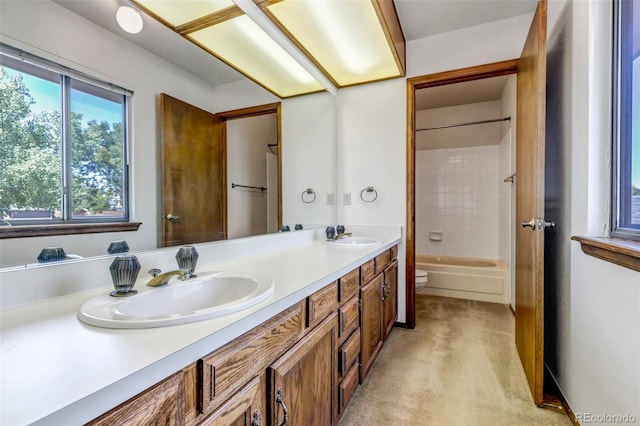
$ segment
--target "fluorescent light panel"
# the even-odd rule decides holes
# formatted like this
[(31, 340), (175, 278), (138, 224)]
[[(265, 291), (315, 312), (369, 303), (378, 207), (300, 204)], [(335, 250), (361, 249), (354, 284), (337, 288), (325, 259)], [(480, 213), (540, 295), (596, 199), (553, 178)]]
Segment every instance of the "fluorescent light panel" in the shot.
[(231, 0), (190, 0), (186, 1), (182, 0), (135, 0), (135, 1), (167, 22), (175, 27), (179, 26), (210, 14), (221, 11), (235, 5)]
[(189, 34), (186, 36), (213, 53), (221, 59), (270, 90), (277, 95), (284, 98), (302, 94), (316, 92), (324, 90), (321, 84), (299, 64), (256, 24), (247, 15), (243, 15)]
[(285, 0), (264, 6), (268, 13), (282, 29), (292, 36), (302, 49), (306, 50), (316, 63), (339, 87), (400, 76), (403, 72), (398, 66), (375, 10), (370, 0), (338, 0), (334, 1), (314, 0)]

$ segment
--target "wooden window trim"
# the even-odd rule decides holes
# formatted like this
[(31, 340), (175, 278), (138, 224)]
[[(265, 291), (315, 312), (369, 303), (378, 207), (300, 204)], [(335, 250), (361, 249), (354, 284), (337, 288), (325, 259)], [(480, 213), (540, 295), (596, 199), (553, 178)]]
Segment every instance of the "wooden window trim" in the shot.
[(80, 224), (76, 223), (70, 224), (36, 225), (20, 225), (4, 227), (0, 228), (0, 239), (21, 238), (31, 237), (52, 236), (101, 233), (133, 231), (137, 231), (143, 222), (114, 222), (112, 223), (86, 223)]
[(585, 254), (596, 257), (601, 259), (633, 270), (640, 271), (640, 242), (636, 241), (628, 240), (617, 238), (595, 237), (586, 237), (572, 236), (572, 240), (580, 242), (582, 250)]

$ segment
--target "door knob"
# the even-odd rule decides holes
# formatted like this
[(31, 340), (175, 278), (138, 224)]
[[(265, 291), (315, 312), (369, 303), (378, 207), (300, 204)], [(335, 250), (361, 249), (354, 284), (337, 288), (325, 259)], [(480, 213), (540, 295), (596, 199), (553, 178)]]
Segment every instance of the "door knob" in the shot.
[(174, 214), (170, 213), (166, 215), (167, 216), (162, 218), (170, 222), (178, 220), (180, 217), (181, 216), (172, 215)]
[(521, 225), (523, 227), (529, 227), (533, 230), (538, 229), (543, 229), (548, 227), (555, 228), (556, 225), (555, 221), (546, 221), (543, 219), (539, 218), (537, 219), (532, 219), (531, 221), (527, 222), (522, 222)]
[(536, 222), (535, 219), (530, 220), (532, 221), (526, 222), (522, 222), (521, 225), (524, 228), (529, 227), (533, 230), (535, 230), (536, 226)]

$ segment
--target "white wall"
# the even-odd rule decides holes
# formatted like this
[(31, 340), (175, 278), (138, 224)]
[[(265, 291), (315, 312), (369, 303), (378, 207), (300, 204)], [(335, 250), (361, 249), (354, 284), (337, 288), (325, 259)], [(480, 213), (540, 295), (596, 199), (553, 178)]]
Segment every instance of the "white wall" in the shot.
[(270, 114), (227, 121), (227, 222), (228, 238), (237, 238), (267, 233), (267, 192), (246, 188), (232, 188), (233, 183), (247, 186), (266, 187), (268, 191), (273, 191), (277, 194), (277, 187), (269, 187), (267, 180), (266, 154), (268, 150), (267, 145), (277, 143), (277, 118), (274, 114)]
[[(335, 223), (335, 204), (330, 204), (328, 198), (336, 192), (336, 100), (331, 94), (325, 92), (282, 100), (282, 111), (283, 117), (281, 157), (283, 162), (282, 181), (283, 225), (289, 225), (293, 231), (294, 223), (306, 224), (327, 225)], [(308, 203), (303, 202), (302, 193), (308, 188), (312, 188), (316, 195), (315, 201)], [(311, 201), (314, 197), (305, 195), (305, 201)]]
[[(14, 265), (34, 260), (43, 246), (63, 246), (67, 253), (76, 253), (88, 256), (105, 254), (110, 241), (120, 239), (127, 240), (132, 250), (143, 250), (157, 247), (159, 197), (156, 189), (159, 177), (156, 171), (159, 152), (157, 148), (157, 109), (159, 93), (165, 93), (209, 111), (216, 111), (216, 95), (213, 85), (163, 60), (151, 53), (49, 1), (1, 1), (0, 33), (2, 42), (61, 64), (133, 90), (132, 113), (133, 124), (130, 155), (131, 165), (131, 220), (144, 223), (137, 232), (128, 232), (63, 236), (0, 240), (1, 261), (0, 266)], [(244, 89), (234, 99), (255, 99), (267, 91), (252, 83), (242, 83)], [(255, 93), (250, 96), (242, 93)]]

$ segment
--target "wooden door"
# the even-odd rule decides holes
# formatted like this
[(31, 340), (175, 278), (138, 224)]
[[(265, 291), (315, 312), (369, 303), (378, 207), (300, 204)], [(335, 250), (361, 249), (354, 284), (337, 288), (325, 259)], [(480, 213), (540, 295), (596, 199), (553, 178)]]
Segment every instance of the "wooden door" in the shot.
[(547, 5), (546, 0), (540, 0), (518, 64), (517, 85), (517, 124), (516, 173), (516, 218), (518, 222), (516, 233), (516, 346), (528, 380), (535, 403), (540, 406), (543, 404), (544, 334), (544, 197), (545, 180), (544, 169), (546, 86), (546, 37)]
[(224, 134), (222, 120), (213, 114), (181, 101), (165, 94), (161, 94), (160, 104), (161, 114), (162, 216), (162, 247), (226, 239), (226, 176)]
[(374, 362), (382, 346), (382, 292), (383, 274), (379, 274), (374, 278), (361, 288), (361, 364), (360, 381), (363, 382)]
[(384, 279), (383, 294), (384, 298), (383, 315), (383, 340), (386, 340), (390, 333), (397, 318), (397, 277), (398, 265), (396, 260), (384, 270)]
[(270, 424), (277, 425), (285, 424), (290, 425), (325, 426), (335, 424), (337, 409), (337, 313), (335, 311), (268, 368), (269, 390)]

